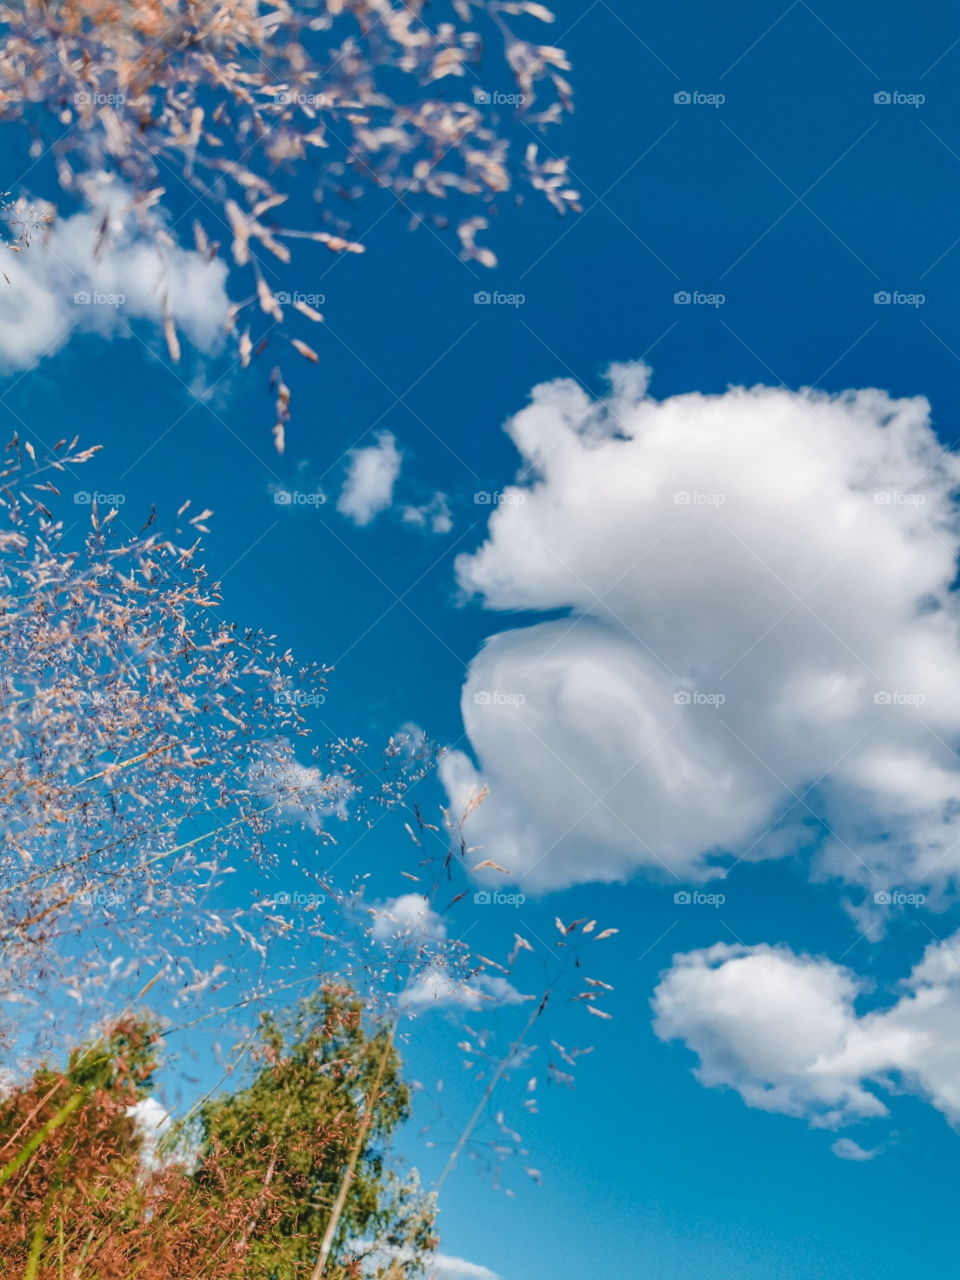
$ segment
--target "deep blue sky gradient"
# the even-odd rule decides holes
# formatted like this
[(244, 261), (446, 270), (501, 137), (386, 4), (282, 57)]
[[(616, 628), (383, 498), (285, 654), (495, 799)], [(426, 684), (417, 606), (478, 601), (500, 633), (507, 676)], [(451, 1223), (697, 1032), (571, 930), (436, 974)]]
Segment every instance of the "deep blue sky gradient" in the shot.
[[(898, 395), (927, 395), (943, 442), (954, 443), (960, 424), (960, 131), (957, 126), (960, 18), (954, 5), (747, 0), (740, 4), (560, 0), (552, 41), (569, 49), (575, 65), (577, 112), (548, 142), (570, 157), (585, 212), (563, 221), (537, 200), (505, 201), (487, 237), (501, 259), (493, 272), (459, 262), (454, 245), (424, 228), (408, 235), (404, 212), (371, 200), (356, 220), (367, 254), (337, 258), (306, 244), (291, 268), (276, 267), (274, 288), (324, 294), (326, 323), (303, 335), (319, 350), (320, 366), (284, 359), (295, 407), (284, 460), (271, 451), (266, 377), (273, 355), (245, 374), (190, 352), (176, 370), (148, 328), (112, 342), (81, 335), (27, 376), (6, 378), (0, 410), (47, 442), (74, 432), (108, 447), (84, 475), (84, 486), (127, 494), (124, 516), (136, 527), (156, 501), (161, 528), (186, 496), (216, 512), (205, 556), (238, 622), (265, 627), (304, 657), (337, 666), (317, 728), (380, 739), (411, 719), (442, 744), (462, 738), (459, 697), (465, 667), (486, 636), (529, 618), (496, 616), (457, 598), (452, 558), (480, 544), (488, 511), (472, 495), (510, 483), (518, 458), (500, 427), (538, 381), (571, 376), (596, 393), (610, 361), (647, 358), (656, 396), (755, 382), (840, 389), (876, 384)], [(725, 908), (676, 908), (666, 885), (591, 888), (523, 907), (523, 925), (549, 939), (553, 912), (596, 915), (622, 932), (604, 946), (616, 1022), (588, 1026), (561, 1010), (550, 1033), (596, 1043), (573, 1094), (547, 1090), (542, 1116), (524, 1125), (543, 1189), (516, 1175), (517, 1197), (508, 1200), (466, 1167), (446, 1187), (443, 1247), (515, 1280), (584, 1280), (599, 1275), (654, 1280), (938, 1280), (956, 1270), (957, 1137), (939, 1114), (913, 1099), (893, 1099), (895, 1136), (882, 1158), (860, 1165), (830, 1155), (831, 1134), (748, 1108), (734, 1095), (705, 1090), (691, 1077), (692, 1055), (652, 1037), (647, 999), (672, 953), (722, 941), (779, 942), (832, 957), (887, 985), (903, 975), (933, 937), (920, 920), (898, 922), (879, 945), (860, 939), (827, 885), (810, 886), (798, 865), (738, 866), (727, 883)], [(290, 511), (274, 505), (269, 484), (296, 484), (296, 463), (335, 496), (348, 449), (390, 429), (405, 454), (401, 496), (412, 501), (445, 490), (455, 513), (451, 536), (427, 537), (388, 517), (359, 530), (326, 508)], [(451, 1115), (464, 1115), (476, 1093), (460, 1076), (446, 1015), (436, 1015), (408, 1050), (412, 1072), (428, 1086), (443, 1073)], [(403, 891), (408, 852), (386, 822), (353, 855), (383, 896)], [(473, 935), (492, 954), (509, 936), (511, 920), (488, 912)], [(443, 1162), (410, 1131), (408, 1149), (429, 1179)], [(525, 294), (522, 307), (474, 305), (479, 289)], [(881, 290), (925, 294), (920, 308), (873, 303)], [(722, 307), (675, 304), (679, 290), (725, 294)], [(922, 107), (874, 103), (877, 91), (925, 94)], [(726, 95), (722, 107), (674, 103), (678, 91)], [(204, 404), (189, 389), (200, 376), (215, 388)], [(41, 166), (28, 180), (33, 195), (46, 197)], [(854, 1134), (866, 1147), (881, 1136), (866, 1123)], [(428, 781), (421, 802), (429, 810), (441, 797)], [(170, 207), (187, 207), (174, 183)]]

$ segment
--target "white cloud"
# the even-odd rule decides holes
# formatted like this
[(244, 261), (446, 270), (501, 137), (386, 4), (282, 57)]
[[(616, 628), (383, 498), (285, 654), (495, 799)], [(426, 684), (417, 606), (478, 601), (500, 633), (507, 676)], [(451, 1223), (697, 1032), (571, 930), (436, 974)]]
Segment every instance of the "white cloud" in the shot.
[(170, 1112), (154, 1097), (148, 1096), (127, 1109), (127, 1115), (131, 1117), (143, 1140), (140, 1156), (142, 1163), (148, 1167), (156, 1167), (159, 1163), (157, 1155), (157, 1147), (162, 1138), (169, 1130), (172, 1118)]
[(346, 815), (348, 803), (355, 793), (355, 785), (339, 774), (323, 774), (316, 766), (304, 766), (293, 757), (285, 739), (263, 745), (261, 756), (252, 762), (249, 771), (251, 788), (255, 795), (267, 802), (266, 811), (285, 821), (301, 823), (316, 832), (323, 828), (324, 820), (332, 816), (342, 818)]
[(409, 893), (389, 900), (371, 910), (374, 917), (370, 935), (379, 941), (442, 941), (446, 936), (446, 928), (443, 918), (433, 910), (427, 898), (423, 894)]
[(369, 936), (386, 947), (413, 944), (417, 960), (398, 998), (399, 1007), (409, 1013), (417, 1013), (427, 1008), (463, 1008), (469, 1010), (489, 1009), (522, 1003), (531, 997), (520, 994), (505, 978), (471, 969), (456, 952), (457, 944), (448, 944), (446, 923), (423, 894), (410, 893), (396, 897), (369, 909), (372, 920)]
[(120, 212), (119, 196), (116, 192), (108, 217), (109, 235), (97, 249), (104, 213), (80, 212), (55, 223), (49, 233), (37, 236), (20, 254), (6, 253), (3, 268), (11, 283), (0, 282), (0, 368), (8, 372), (32, 366), (38, 359), (63, 347), (74, 329), (121, 336), (132, 319), (163, 320), (165, 295), (178, 328), (199, 348), (210, 351), (221, 343), (229, 304), (225, 287), (228, 268), (220, 259), (209, 262), (200, 253), (161, 241), (158, 222), (141, 227)]
[[(828, 1128), (889, 1113), (879, 1092), (908, 1091), (926, 1099), (954, 1124), (960, 1124), (960, 1079), (956, 1069), (960, 1047), (960, 935), (931, 945), (902, 985), (903, 992), (894, 1004), (860, 1014), (855, 1005), (867, 986), (849, 970), (826, 959), (796, 954), (784, 947), (721, 945), (677, 956), (654, 993), (655, 1031), (662, 1040), (680, 1039), (700, 1057), (696, 1075), (705, 1086), (734, 1088), (748, 1105), (808, 1119), (814, 1125)], [(869, 1158), (847, 1147), (835, 1153), (846, 1158)]]
[(448, 501), (444, 493), (437, 491), (429, 502), (420, 506), (405, 505), (402, 514), (404, 522), (426, 529), (435, 534), (446, 534), (452, 530), (453, 523)]
[(352, 450), (347, 475), (337, 503), (337, 510), (361, 526), (369, 524), (376, 515), (390, 506), (393, 498), (393, 489), (401, 468), (401, 456), (392, 433), (385, 431), (378, 435), (376, 445)]
[(453, 1256), (438, 1253), (430, 1256), (427, 1262), (426, 1271), (428, 1275), (433, 1271), (440, 1280), (499, 1280), (498, 1276), (487, 1267), (469, 1262)]
[(879, 1153), (879, 1149), (866, 1149), (853, 1140), (846, 1137), (841, 1137), (832, 1144), (831, 1150), (838, 1158), (855, 1162), (864, 1162), (875, 1158)]
[(461, 1007), (469, 1010), (486, 1009), (522, 1003), (531, 998), (520, 993), (506, 980), (498, 976), (471, 973), (468, 977), (461, 976), (451, 967), (438, 959), (428, 965), (410, 981), (400, 998), (401, 1007), (409, 1011), (416, 1012), (428, 1007)]
[[(451, 1255), (440, 1253), (422, 1255), (422, 1267), (425, 1275), (440, 1280), (500, 1280), (499, 1276), (488, 1268)], [(414, 1262), (414, 1255), (410, 1250), (389, 1244), (357, 1241), (348, 1246), (362, 1258), (368, 1269), (382, 1268), (390, 1259)]]
[(960, 477), (960, 458), (940, 449), (923, 398), (894, 400), (878, 389), (828, 395), (758, 387), (651, 400), (643, 366), (615, 367), (610, 397), (596, 403), (568, 379), (542, 385), (507, 427), (522, 457), (525, 480), (499, 494), (483, 547), (457, 561), (460, 585), (493, 609), (547, 611), (569, 615), (495, 635), (474, 658), (463, 691), (462, 712), (473, 755), (449, 751), (440, 768), (455, 813), (485, 784), (491, 793), (468, 821), (467, 837), (535, 889), (623, 879), (639, 870), (703, 879), (725, 855), (784, 856), (811, 842), (812, 810), (833, 830), (820, 855), (822, 870), (882, 891), (908, 882), (946, 885), (960, 873), (960, 767), (950, 745), (960, 735), (960, 609), (953, 585), (960, 530), (953, 494)]

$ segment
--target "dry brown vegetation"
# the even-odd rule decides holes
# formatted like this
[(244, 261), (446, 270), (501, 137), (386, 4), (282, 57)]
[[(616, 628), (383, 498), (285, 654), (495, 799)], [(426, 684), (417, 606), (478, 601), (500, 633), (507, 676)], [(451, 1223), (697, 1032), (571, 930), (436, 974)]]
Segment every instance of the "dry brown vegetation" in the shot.
[[(234, 265), (248, 274), (248, 298), (235, 306), (228, 320), (244, 367), (257, 357), (276, 326), (298, 354), (315, 363), (316, 349), (283, 328), (295, 310), (314, 323), (323, 318), (309, 303), (289, 301), (270, 282), (270, 260), (290, 263), (292, 241), (310, 239), (336, 254), (363, 252), (354, 227), (356, 202), (374, 187), (435, 234), (453, 222), (463, 259), (494, 266), (494, 250), (478, 243), (491, 211), (519, 177), (561, 212), (578, 205), (564, 158), (542, 147), (542, 132), (571, 106), (564, 51), (529, 37), (553, 16), (537, 0), (454, 0), (447, 10), (396, 0), (26, 0), (0, 6), (0, 119), (29, 128), (37, 162), (51, 149), (61, 189), (103, 214), (100, 248), (110, 231), (118, 193), (160, 248), (187, 233), (202, 253), (216, 255), (225, 239)], [(295, 176), (312, 191), (316, 209), (277, 221)], [(282, 450), (291, 396), (280, 372), (274, 371), (277, 447)], [(182, 207), (171, 232), (152, 209), (167, 196)], [(171, 358), (180, 359), (180, 343), (168, 298), (164, 328)], [(481, 99), (506, 86), (507, 109)], [(25, 204), (16, 216), (22, 225), (32, 220)], [(491, 67), (491, 49), (497, 44), (503, 52)]]

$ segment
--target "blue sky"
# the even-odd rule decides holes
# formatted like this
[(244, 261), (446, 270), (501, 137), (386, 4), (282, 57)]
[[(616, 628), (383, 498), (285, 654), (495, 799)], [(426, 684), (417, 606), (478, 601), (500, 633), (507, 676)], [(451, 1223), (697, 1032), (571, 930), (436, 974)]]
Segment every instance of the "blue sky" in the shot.
[[(957, 439), (960, 148), (955, 111), (960, 25), (953, 7), (793, 3), (593, 5), (559, 2), (554, 42), (571, 52), (578, 109), (550, 143), (569, 157), (585, 212), (562, 220), (534, 199), (504, 203), (488, 237), (500, 260), (493, 272), (460, 261), (452, 244), (423, 229), (408, 234), (403, 213), (371, 200), (357, 219), (366, 254), (336, 258), (313, 246), (276, 274), (272, 288), (322, 296), (326, 322), (309, 333), (320, 365), (284, 363), (295, 406), (284, 459), (272, 452), (265, 368), (239, 373), (229, 357), (188, 350), (174, 370), (152, 325), (137, 319), (112, 338), (80, 333), (26, 374), (6, 376), (0, 407), (44, 441), (72, 432), (107, 446), (84, 480), (92, 488), (125, 494), (125, 514), (158, 505), (161, 526), (187, 496), (216, 512), (205, 556), (234, 618), (269, 630), (303, 657), (336, 666), (316, 727), (378, 740), (413, 721), (439, 743), (468, 750), (460, 701), (467, 669), (488, 636), (570, 616), (569, 602), (490, 609), (462, 597), (453, 559), (482, 545), (493, 508), (474, 497), (512, 485), (521, 459), (503, 426), (539, 383), (570, 377), (596, 397), (611, 362), (646, 361), (655, 399), (736, 386), (881, 388), (894, 397), (927, 396), (933, 429), (947, 448)], [(814, 796), (821, 822), (791, 856), (737, 862), (718, 906), (675, 903), (677, 889), (720, 891), (691, 855), (686, 871), (668, 875), (636, 858), (620, 884), (594, 884), (589, 869), (602, 854), (585, 839), (576, 887), (545, 879), (517, 914), (537, 938), (551, 938), (553, 916), (591, 915), (616, 928), (597, 975), (614, 984), (610, 1024), (559, 1011), (549, 1034), (598, 1047), (581, 1065), (575, 1092), (552, 1089), (523, 1131), (544, 1187), (511, 1172), (511, 1199), (466, 1167), (447, 1184), (443, 1206), (444, 1249), (510, 1280), (578, 1280), (595, 1272), (668, 1280), (938, 1276), (952, 1263), (956, 1141), (944, 1109), (887, 1068), (889, 1115), (831, 1128), (806, 1092), (789, 1115), (747, 1104), (735, 1087), (703, 1087), (691, 1070), (718, 1042), (717, 1083), (735, 1083), (725, 1063), (742, 1023), (711, 1026), (701, 1007), (672, 1007), (676, 1038), (655, 1035), (649, 1001), (675, 955), (712, 947), (779, 947), (847, 967), (874, 985), (857, 998), (860, 1015), (892, 1006), (926, 947), (947, 941), (960, 922), (947, 880), (878, 930), (851, 916), (845, 877), (812, 868), (828, 822)], [(361, 528), (334, 510), (350, 449), (372, 445), (383, 430), (393, 434), (403, 459), (392, 508)], [(412, 1073), (428, 1087), (442, 1073), (450, 1114), (465, 1115), (476, 1094), (456, 1055), (450, 1013), (423, 1018), (407, 1052)], [(398, 828), (385, 822), (350, 854), (384, 897), (404, 892)], [(509, 945), (513, 908), (488, 911), (464, 903), (480, 950)], [(453, 530), (435, 535), (402, 522), (402, 506), (426, 504), (438, 490), (448, 498)], [(693, 602), (683, 618), (706, 635), (748, 602), (731, 597)], [(824, 797), (832, 819), (848, 837), (860, 819), (851, 786)], [(329, 502), (293, 510), (276, 504), (271, 487), (323, 489)], [(429, 1181), (443, 1164), (410, 1127), (406, 1149)], [(610, 565), (630, 542), (634, 528), (610, 519)], [(872, 1159), (837, 1159), (830, 1146), (846, 1134)], [(475, 303), (478, 290), (523, 296), (521, 305)], [(433, 778), (417, 794), (433, 813), (444, 792)], [(42, 166), (21, 184), (37, 199), (47, 195)], [(769, 1084), (798, 1076), (790, 1064), (770, 1069)], [(921, 836), (909, 831), (900, 867)], [(888, 566), (875, 564), (879, 596)], [(171, 189), (172, 217), (185, 206)], [(683, 94), (724, 101), (675, 101)]]

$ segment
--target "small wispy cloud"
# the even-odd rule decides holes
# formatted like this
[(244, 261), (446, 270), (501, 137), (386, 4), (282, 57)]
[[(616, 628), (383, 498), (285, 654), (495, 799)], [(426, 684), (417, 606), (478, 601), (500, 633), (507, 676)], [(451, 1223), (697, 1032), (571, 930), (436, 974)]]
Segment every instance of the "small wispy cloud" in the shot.
[(370, 910), (374, 921), (370, 932), (377, 941), (402, 940), (425, 941), (441, 941), (446, 938), (446, 926), (442, 917), (433, 909), (425, 896), (418, 893), (409, 893), (388, 900)]
[[(424, 1274), (439, 1280), (501, 1280), (500, 1276), (489, 1268), (452, 1255), (436, 1252), (422, 1256), (420, 1260)], [(368, 1269), (382, 1268), (388, 1261), (414, 1262), (414, 1254), (409, 1250), (388, 1243), (356, 1241), (350, 1244), (351, 1251), (360, 1256)]]
[(522, 994), (504, 978), (480, 973), (462, 977), (448, 965), (438, 960), (425, 968), (410, 982), (400, 998), (402, 1008), (413, 1012), (432, 1007), (460, 1007), (470, 1010), (515, 1005), (532, 998)]
[(268, 803), (272, 811), (285, 820), (301, 822), (315, 832), (323, 829), (324, 820), (330, 817), (344, 818), (350, 799), (355, 795), (355, 786), (339, 774), (323, 774), (317, 767), (300, 764), (287, 750), (287, 744), (281, 740), (266, 747), (262, 756), (250, 765), (250, 780), (253, 793)]
[(446, 534), (452, 530), (453, 524), (450, 508), (445, 494), (438, 490), (427, 503), (418, 506), (408, 505), (403, 508), (402, 517), (404, 522), (435, 534)]
[(336, 505), (339, 512), (361, 526), (367, 525), (381, 512), (389, 508), (393, 500), (393, 490), (401, 468), (402, 458), (392, 433), (386, 431), (379, 434), (375, 445), (352, 450), (346, 478)]
[(831, 1150), (838, 1158), (850, 1161), (861, 1162), (872, 1160), (879, 1154), (879, 1149), (866, 1149), (854, 1140), (844, 1137), (836, 1140), (832, 1145)]

